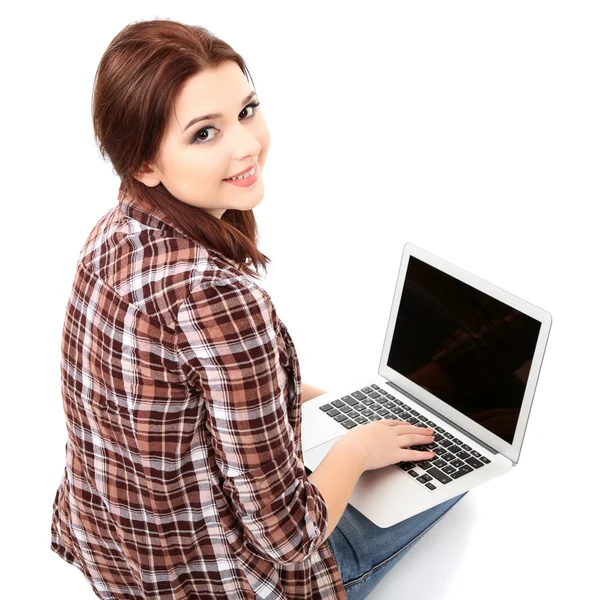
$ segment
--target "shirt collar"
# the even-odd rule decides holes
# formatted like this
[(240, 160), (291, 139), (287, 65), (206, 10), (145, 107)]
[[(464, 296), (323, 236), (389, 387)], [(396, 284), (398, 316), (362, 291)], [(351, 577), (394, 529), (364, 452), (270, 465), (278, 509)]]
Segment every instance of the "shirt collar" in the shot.
[[(165, 231), (171, 230), (184, 237), (196, 243), (199, 243), (192, 238), (171, 221), (167, 215), (158, 208), (149, 204), (141, 198), (137, 198), (133, 199), (129, 194), (123, 192), (119, 194), (119, 207), (122, 213), (131, 218), (150, 227), (161, 229)], [(233, 261), (219, 252), (211, 248), (206, 249), (211, 254), (215, 254), (226, 262), (238, 268), (238, 264)]]

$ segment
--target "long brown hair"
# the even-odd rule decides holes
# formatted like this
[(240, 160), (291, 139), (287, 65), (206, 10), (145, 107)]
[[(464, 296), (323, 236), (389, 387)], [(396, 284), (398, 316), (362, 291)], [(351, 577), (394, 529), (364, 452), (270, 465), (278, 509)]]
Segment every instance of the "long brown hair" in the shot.
[[(257, 249), (257, 224), (252, 210), (242, 211), (228, 208), (220, 219), (202, 209), (180, 201), (167, 190), (162, 183), (154, 187), (148, 187), (134, 177), (145, 161), (154, 161), (166, 130), (168, 119), (178, 93), (187, 80), (207, 69), (215, 68), (225, 61), (235, 61), (248, 79), (253, 80), (243, 59), (232, 47), (203, 27), (187, 25), (166, 19), (133, 22), (119, 32), (103, 54), (95, 75), (92, 104), (92, 114), (95, 138), (103, 158), (109, 160), (120, 179), (120, 194), (125, 194), (160, 211), (187, 235), (204, 246), (214, 249), (236, 263), (244, 273), (253, 277), (257, 274), (257, 266), (261, 265), (265, 271), (270, 259)], [(248, 269), (251, 263), (256, 270), (255, 274)]]

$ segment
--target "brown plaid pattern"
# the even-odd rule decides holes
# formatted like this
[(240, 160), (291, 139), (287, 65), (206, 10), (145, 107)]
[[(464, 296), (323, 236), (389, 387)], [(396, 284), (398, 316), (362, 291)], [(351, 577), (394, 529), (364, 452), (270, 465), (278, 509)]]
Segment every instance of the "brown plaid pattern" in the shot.
[(53, 504), (50, 549), (82, 572), (98, 597), (108, 600), (291, 599), (346, 598), (338, 567), (327, 543), (323, 543), (328, 521), (327, 505), (316, 486), (307, 479), (301, 448), (301, 376), (295, 347), (267, 292), (242, 273), (232, 261), (190, 239), (160, 213), (121, 194), (118, 204), (97, 221), (80, 254), (64, 323), (61, 367), (63, 403), (68, 432), (65, 469)]

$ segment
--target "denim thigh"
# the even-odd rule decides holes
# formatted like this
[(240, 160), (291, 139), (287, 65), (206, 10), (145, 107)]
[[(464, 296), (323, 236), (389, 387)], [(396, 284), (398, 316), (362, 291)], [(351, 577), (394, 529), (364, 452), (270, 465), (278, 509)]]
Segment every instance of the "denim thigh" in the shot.
[(388, 528), (380, 528), (352, 506), (348, 504), (338, 524), (327, 541), (338, 565), (343, 583), (349, 600), (365, 598), (390, 569), (396, 564), (427, 530), (431, 528), (440, 518), (468, 492), (459, 495), (409, 518)]

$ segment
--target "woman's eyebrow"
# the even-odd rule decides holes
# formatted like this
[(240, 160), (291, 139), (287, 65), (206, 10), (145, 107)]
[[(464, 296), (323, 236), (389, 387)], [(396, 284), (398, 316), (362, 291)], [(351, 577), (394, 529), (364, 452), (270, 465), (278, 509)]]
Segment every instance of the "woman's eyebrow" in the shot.
[[(199, 122), (204, 120), (208, 120), (220, 118), (223, 116), (222, 113), (213, 113), (215, 114), (210, 114), (199, 117), (193, 118), (186, 126), (183, 130), (183, 132), (193, 125)], [(241, 109), (251, 100), (251, 98), (255, 96), (255, 91), (253, 91), (241, 102)]]

